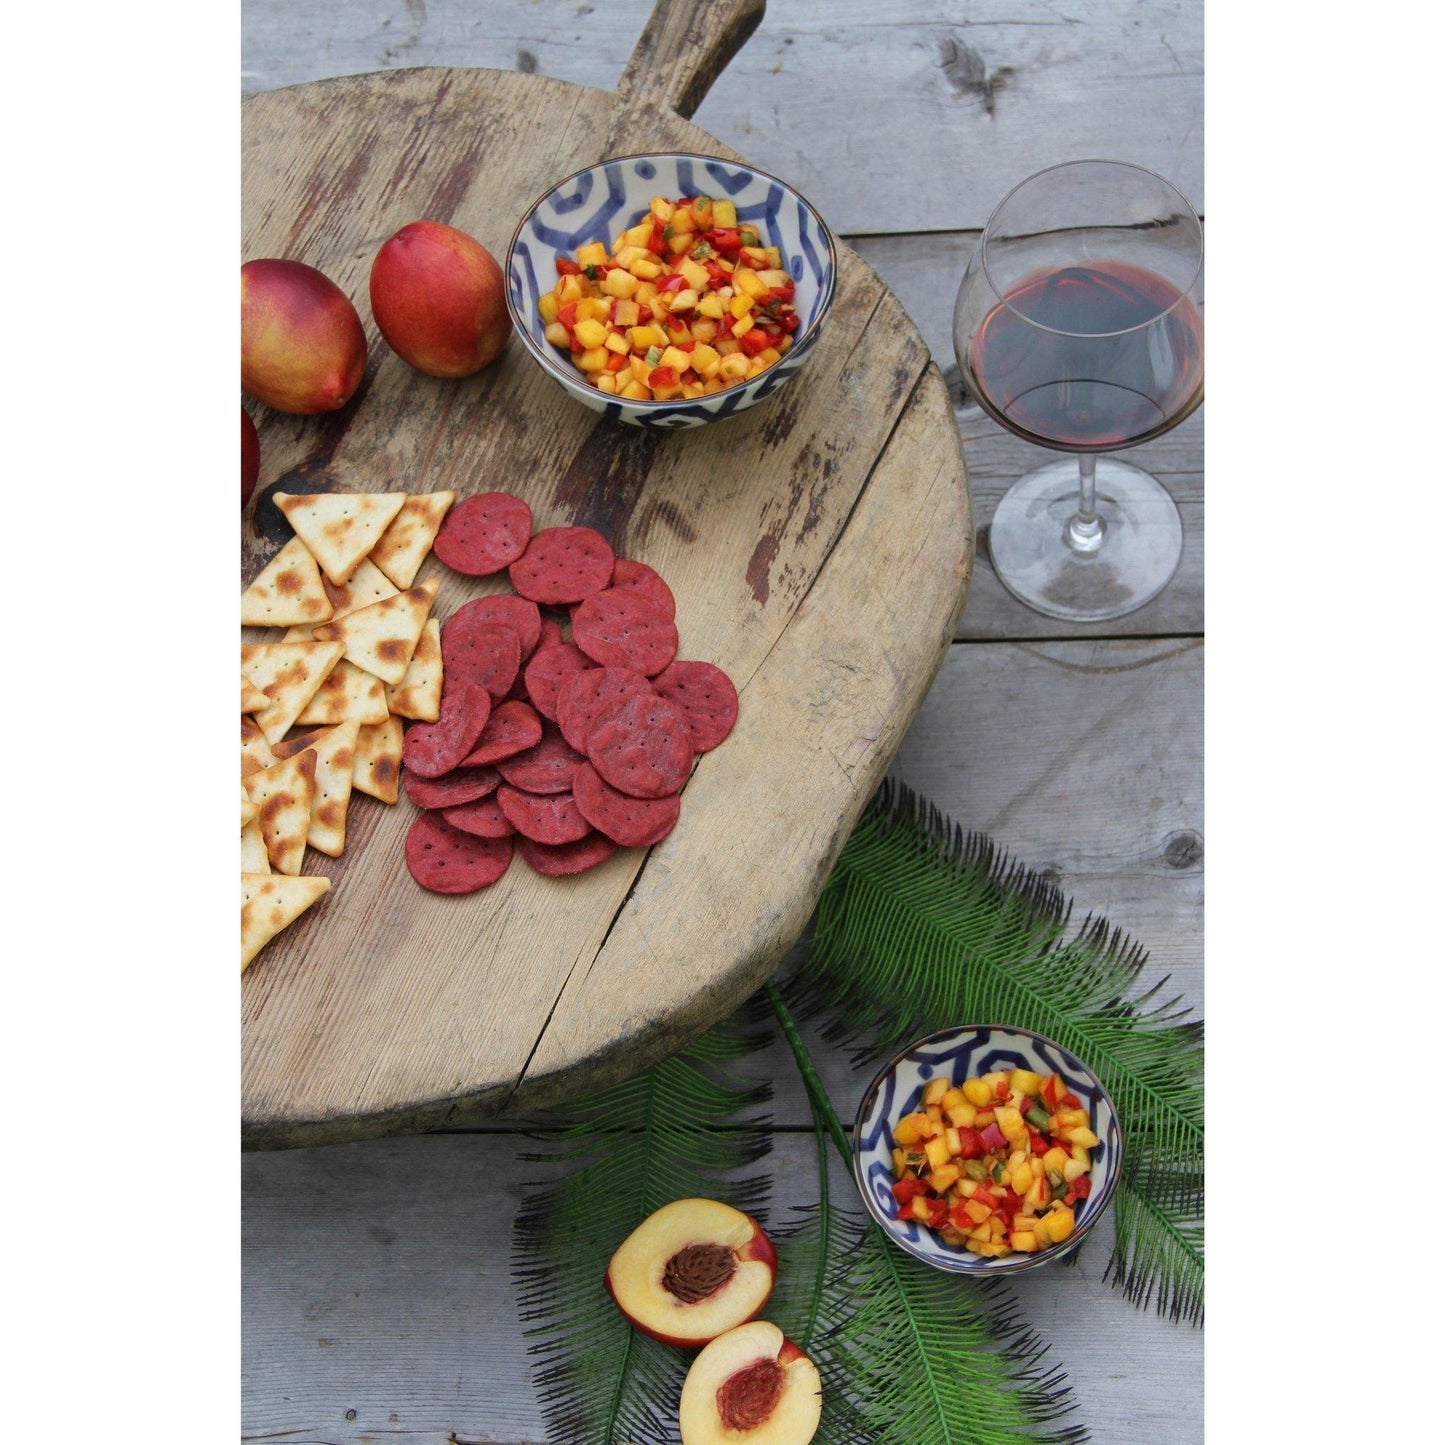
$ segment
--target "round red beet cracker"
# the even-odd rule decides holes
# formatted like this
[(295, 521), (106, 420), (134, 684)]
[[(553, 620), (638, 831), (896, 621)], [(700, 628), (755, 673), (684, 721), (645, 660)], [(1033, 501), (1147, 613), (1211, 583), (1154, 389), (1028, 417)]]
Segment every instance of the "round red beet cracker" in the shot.
[(583, 763), (573, 778), (573, 796), (577, 809), (587, 823), (623, 847), (647, 847), (659, 842), (671, 832), (680, 815), (680, 796), (673, 794), (654, 799), (636, 799), (620, 792), (605, 782), (590, 763)]
[(465, 682), (484, 686), (494, 704), (505, 700), (516, 679), (521, 659), (520, 638), (515, 628), (465, 614), (464, 610), (447, 619), (441, 629), (444, 691), (455, 683)]
[(605, 667), (630, 668), (648, 677), (663, 671), (675, 658), (678, 642), (677, 628), (670, 619), (660, 614), (646, 597), (636, 590), (609, 589), (582, 602), (574, 611), (572, 621), (572, 641), (587, 655)]
[(403, 768), (424, 778), (436, 778), (454, 769), (474, 746), (490, 715), (490, 699), (486, 688), (477, 684), (463, 682), (444, 688), (438, 721), (431, 723), (413, 723), (404, 735)]
[(456, 624), (462, 628), (480, 623), (494, 623), (510, 627), (518, 634), (522, 661), (530, 656), (538, 644), (542, 619), (536, 603), (512, 593), (500, 593), (472, 599), (456, 610), (448, 620), (448, 625)]
[(443, 894), (463, 894), (473, 892), (496, 882), (505, 872), (511, 861), (513, 847), (511, 838), (485, 838), (461, 831), (435, 812), (422, 812), (413, 823), (406, 840), (405, 851), (407, 866), (413, 877), (424, 889)]
[(676, 704), (687, 718), (695, 751), (702, 753), (716, 747), (731, 731), (738, 714), (738, 695), (730, 678), (719, 668), (708, 662), (682, 660), (674, 662), (652, 680), (655, 691)]
[(530, 541), (525, 552), (509, 569), (513, 586), (520, 595), (537, 603), (556, 607), (575, 603), (604, 590), (611, 580), (615, 559), (611, 546), (601, 534), (588, 527), (553, 527), (538, 532)]
[(649, 679), (629, 668), (598, 668), (575, 675), (563, 685), (557, 696), (557, 721), (566, 740), (581, 753), (586, 751), (588, 731), (597, 712), (608, 704), (633, 695), (655, 696)]
[(526, 863), (539, 873), (553, 877), (567, 876), (582, 872), (603, 862), (614, 854), (618, 845), (599, 833), (593, 832), (578, 841), (560, 845), (550, 845), (522, 837), (517, 839), (517, 849)]
[(551, 721), (557, 722), (557, 707), (559, 694), (564, 685), (580, 672), (596, 670), (596, 664), (571, 642), (560, 642), (552, 646), (541, 645), (526, 665), (523, 675), (527, 694), (532, 704), (541, 715)]
[(613, 703), (595, 714), (588, 733), (586, 755), (604, 781), (631, 797), (655, 799), (680, 792), (689, 775), (694, 755), (689, 727), (685, 717), (676, 704), (655, 695), (635, 695)]
[(519, 498), (503, 492), (489, 492), (462, 499), (450, 509), (433, 543), (433, 553), (454, 571), (473, 576), (489, 575), (503, 570), (524, 554), (531, 536), (532, 516), (529, 506)]
[(558, 845), (579, 841), (591, 831), (591, 826), (578, 809), (570, 792), (539, 796), (503, 784), (495, 797), (499, 809), (518, 834), (531, 840), (551, 845)]
[(485, 838), (509, 838), (515, 830), (498, 805), (495, 795), (443, 809), (442, 816), (448, 823), (464, 832)]
[(618, 558), (615, 563), (611, 583), (611, 590), (630, 590), (636, 592), (669, 620), (674, 620), (676, 613), (675, 599), (668, 585), (655, 570), (643, 563)]
[(493, 710), (475, 746), (462, 761), (461, 766), (468, 767), (493, 763), (522, 752), (539, 742), (542, 735), (542, 721), (534, 709), (525, 702), (509, 700), (501, 703)]
[(548, 724), (544, 728), (541, 740), (527, 751), (497, 762), (497, 766), (506, 783), (524, 791), (536, 794), (570, 793), (573, 774), (583, 760), (582, 755), (569, 745), (555, 726)]
[(493, 767), (457, 768), (433, 780), (403, 772), (403, 784), (408, 796), (418, 807), (425, 809), (443, 809), (472, 802), (493, 793), (501, 783), (501, 774)]

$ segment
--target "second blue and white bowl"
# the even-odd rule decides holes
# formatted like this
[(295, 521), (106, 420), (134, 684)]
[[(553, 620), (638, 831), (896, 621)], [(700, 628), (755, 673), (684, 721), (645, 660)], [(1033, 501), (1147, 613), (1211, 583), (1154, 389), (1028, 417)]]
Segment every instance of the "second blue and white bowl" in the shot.
[[(936, 1268), (967, 1275), (984, 1276), (1018, 1273), (1070, 1255), (1104, 1212), (1119, 1182), (1123, 1157), (1123, 1139), (1115, 1107), (1099, 1078), (1073, 1054), (1031, 1030), (1002, 1026), (964, 1026), (936, 1032), (917, 1041), (888, 1062), (864, 1092), (853, 1130), (855, 1177), (871, 1214), (899, 1247)], [(1038, 1252), (984, 1258), (950, 1243), (918, 1220), (897, 1220), (892, 1167), (893, 1126), (906, 1114), (920, 1108), (923, 1090), (933, 1078), (945, 1076), (955, 1083), (990, 1072), (1017, 1068), (1061, 1076), (1089, 1115), (1089, 1126), (1101, 1142), (1092, 1152), (1090, 1194), (1075, 1207), (1075, 1229), (1067, 1241)]]
[[(814, 347), (834, 295), (838, 265), (833, 235), (814, 208), (790, 186), (770, 174), (744, 164), (692, 153), (651, 153), (610, 159), (570, 175), (534, 203), (519, 223), (511, 241), (506, 264), (507, 301), (513, 324), (529, 352), (562, 387), (587, 407), (630, 424), (671, 429), (694, 427), (733, 415), (771, 395), (797, 373)], [(599, 241), (611, 252), (616, 235), (639, 222), (657, 195), (671, 200), (699, 194), (734, 201), (739, 221), (756, 225), (765, 245), (777, 245), (795, 285), (794, 305), (800, 319), (791, 348), (775, 364), (751, 380), (696, 399), (638, 401), (611, 396), (590, 385), (568, 357), (546, 340), (537, 301), (557, 284), (556, 259), (574, 260), (578, 247)]]

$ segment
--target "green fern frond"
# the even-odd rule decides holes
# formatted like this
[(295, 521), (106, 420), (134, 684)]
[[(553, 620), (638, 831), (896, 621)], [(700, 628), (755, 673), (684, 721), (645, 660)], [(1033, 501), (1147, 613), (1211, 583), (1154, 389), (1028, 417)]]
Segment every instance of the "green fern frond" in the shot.
[(513, 1270), (534, 1362), (534, 1386), (552, 1439), (574, 1445), (616, 1445), (636, 1440), (658, 1445), (677, 1439), (676, 1405), (688, 1358), (636, 1332), (618, 1310), (602, 1286), (606, 1264), (621, 1241), (652, 1212), (674, 1199), (698, 1195), (724, 1199), (746, 1212), (766, 1218), (768, 1195), (767, 1177), (736, 1179), (736, 1173), (764, 1156), (770, 1146), (767, 1120), (739, 1115), (764, 1103), (769, 1086), (739, 1079), (726, 1067), (763, 1041), (758, 1031), (734, 1024), (718, 1026), (686, 1052), (582, 1101), (564, 1128), (549, 1136), (547, 1151), (523, 1156), (566, 1170), (533, 1187), (514, 1225)]
[(1199, 1323), (1203, 1313), (1203, 1026), (1163, 992), (1163, 982), (1141, 992), (1145, 950), (1103, 919), (1091, 917), (1070, 934), (1070, 908), (1059, 889), (1010, 859), (985, 836), (964, 832), (907, 789), (889, 782), (869, 805), (835, 866), (820, 901), (813, 941), (799, 973), (805, 990), (832, 1013), (831, 1038), (871, 1036), (870, 1057), (929, 1030), (966, 1022), (998, 1022), (1033, 1029), (1076, 1053), (1100, 1075), (1119, 1109), (1126, 1140), (1116, 1247), (1105, 1274), (1139, 1304), (1154, 1299), (1160, 1311)]

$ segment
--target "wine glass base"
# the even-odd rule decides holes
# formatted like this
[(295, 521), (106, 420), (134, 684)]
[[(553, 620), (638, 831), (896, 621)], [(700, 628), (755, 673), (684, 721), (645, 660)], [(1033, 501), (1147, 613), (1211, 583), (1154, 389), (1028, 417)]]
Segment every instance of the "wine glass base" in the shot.
[(1022, 602), (1046, 616), (1076, 622), (1104, 621), (1129, 614), (1159, 595), (1176, 571), (1182, 552), (1182, 522), (1173, 498), (1151, 475), (1131, 465), (1102, 457), (1096, 463), (1096, 511), (1103, 524), (1103, 536), (1095, 551), (1078, 551), (1069, 544), (1069, 527), (1078, 510), (1079, 470), (1077, 458), (1071, 457), (1023, 476), (1003, 495), (989, 527), (989, 549), (995, 571), (1007, 589)]

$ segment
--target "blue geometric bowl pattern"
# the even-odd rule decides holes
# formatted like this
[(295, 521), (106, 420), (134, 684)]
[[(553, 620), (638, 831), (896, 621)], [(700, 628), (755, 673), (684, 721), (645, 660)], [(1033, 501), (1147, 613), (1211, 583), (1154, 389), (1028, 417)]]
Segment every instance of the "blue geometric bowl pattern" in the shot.
[[(854, 1165), (857, 1182), (868, 1210), (898, 1246), (935, 1267), (956, 1273), (980, 1276), (1014, 1273), (1037, 1267), (1072, 1253), (1104, 1212), (1118, 1184), (1123, 1160), (1123, 1140), (1115, 1107), (1098, 1078), (1069, 1051), (1029, 1030), (1000, 1026), (966, 1026), (933, 1033), (907, 1048), (884, 1067), (863, 1095), (854, 1127)], [(921, 1222), (896, 1220), (891, 1157), (893, 1127), (902, 1116), (921, 1107), (921, 1094), (930, 1079), (942, 1075), (956, 1083), (994, 1070), (1015, 1068), (1059, 1074), (1089, 1113), (1089, 1126), (1102, 1142), (1092, 1153), (1092, 1193), (1075, 1207), (1076, 1226), (1068, 1241), (1039, 1252), (985, 1258), (948, 1243)]]
[[(593, 410), (631, 424), (672, 429), (696, 426), (735, 414), (776, 391), (801, 366), (816, 343), (836, 288), (837, 256), (832, 234), (812, 206), (784, 182), (753, 167), (696, 154), (667, 153), (626, 156), (604, 161), (567, 177), (529, 208), (514, 233), (506, 260), (507, 303), (515, 328), (530, 353), (571, 395)], [(801, 320), (790, 351), (755, 379), (696, 400), (635, 401), (616, 398), (588, 384), (566, 355), (546, 341), (537, 300), (557, 284), (556, 259), (574, 260), (578, 246), (601, 241), (610, 253), (617, 235), (640, 221), (655, 195), (671, 199), (702, 194), (734, 201), (739, 221), (756, 225), (765, 245), (777, 245), (796, 287), (794, 304)]]

